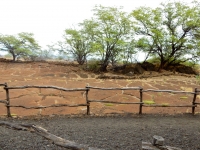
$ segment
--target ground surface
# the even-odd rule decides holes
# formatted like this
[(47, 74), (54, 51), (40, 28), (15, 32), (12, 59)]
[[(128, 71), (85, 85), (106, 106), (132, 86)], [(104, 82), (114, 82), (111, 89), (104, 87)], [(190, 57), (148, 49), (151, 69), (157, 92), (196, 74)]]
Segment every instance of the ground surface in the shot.
[[(141, 141), (151, 141), (153, 135), (159, 135), (164, 137), (166, 141), (166, 145), (182, 148), (185, 150), (200, 150), (200, 145), (198, 141), (200, 136), (200, 118), (199, 114), (200, 110), (198, 105), (195, 116), (191, 116), (191, 107), (178, 108), (174, 107), (171, 108), (167, 107), (147, 107), (143, 108), (144, 115), (140, 116), (136, 115), (132, 116), (133, 114), (137, 114), (139, 109), (139, 105), (122, 105), (107, 103), (91, 103), (91, 112), (92, 116), (88, 117), (87, 116), (75, 118), (61, 117), (54, 116), (53, 114), (62, 115), (76, 114), (83, 115), (87, 112), (85, 107), (69, 108), (67, 107), (26, 110), (22, 108), (11, 108), (11, 115), (18, 118), (12, 119), (1, 118), (1, 120), (17, 123), (27, 123), (39, 125), (46, 129), (50, 132), (63, 138), (94, 147), (102, 148), (110, 150), (121, 150), (140, 149)], [(66, 64), (42, 62), (28, 63), (12, 63), (0, 62), (0, 83), (8, 82), (8, 86), (41, 85), (50, 85), (68, 88), (84, 88), (86, 85), (102, 87), (143, 87), (143, 89), (178, 90), (192, 92), (196, 88), (200, 88), (199, 84), (194, 76), (182, 76), (182, 74), (168, 75), (161, 75), (154, 73), (157, 77), (143, 78), (139, 80), (140, 76), (133, 77), (137, 79), (99, 79), (99, 74), (88, 73), (73, 65)], [(38, 106), (42, 106), (54, 104), (74, 104), (85, 103), (85, 92), (63, 92), (51, 89), (47, 90), (43, 89), (24, 89), (22, 90), (10, 90), (11, 105)], [(15, 149), (39, 149), (43, 150), (52, 149), (61, 149), (50, 142), (39, 136), (28, 132), (9, 129), (5, 129), (5, 127), (0, 127), (0, 149), (6, 150)], [(145, 92), (142, 99), (148, 101), (153, 101), (157, 104), (166, 105), (191, 105), (193, 97), (191, 94), (178, 94)], [(109, 91), (91, 90), (89, 93), (89, 99), (104, 100), (127, 102), (139, 102), (139, 91), (125, 91), (121, 90), (115, 91)], [(4, 104), (0, 104), (0, 115), (5, 117), (6, 111)], [(4, 89), (0, 86), (0, 101), (6, 98)], [(118, 117), (105, 117), (105, 115), (112, 113), (122, 114)], [(34, 114), (35, 118), (27, 119), (23, 116), (29, 116)], [(197, 95), (197, 102), (200, 102), (200, 97)], [(108, 76), (119, 76), (107, 73)], [(48, 117), (42, 115), (49, 115)]]
[[(86, 85), (101, 87), (143, 87), (144, 90), (148, 89), (161, 90), (169, 90), (186, 91), (190, 92), (194, 91), (194, 88), (200, 88), (194, 75), (188, 76), (182, 76), (182, 74), (171, 75), (154, 73), (152, 73), (158, 77), (154, 77), (138, 79), (98, 79), (98, 77), (103, 75), (89, 73), (84, 71), (75, 65), (69, 64), (56, 63), (40, 62), (24, 63), (0, 62), (0, 83), (8, 82), (8, 86), (40, 85), (50, 85), (67, 88), (85, 88)], [(10, 90), (11, 105), (21, 105), (29, 107), (32, 106), (45, 106), (55, 104), (81, 104), (86, 103), (85, 92), (67, 92), (51, 89), (19, 89), (17, 90)], [(168, 106), (169, 105), (192, 105), (193, 94), (176, 94), (160, 92), (159, 93), (151, 92), (145, 92), (143, 96), (143, 101), (152, 101), (157, 104)], [(89, 100), (102, 100), (126, 102), (139, 102), (139, 90), (134, 90), (125, 91), (123, 90), (107, 91), (97, 90), (89, 90)], [(68, 107), (36, 109), (11, 108), (12, 115), (22, 116), (37, 115), (66, 114), (86, 114), (86, 107), (69, 108)], [(130, 105), (120, 104), (122, 105), (107, 103), (91, 103), (91, 114), (121, 113), (139, 113), (139, 105)], [(164, 114), (191, 113), (191, 107), (156, 107), (143, 107), (143, 113), (160, 113)], [(6, 98), (5, 90), (0, 86), (0, 100), (4, 100)], [(0, 104), (0, 115), (6, 115), (6, 110), (4, 104)], [(105, 75), (113, 77), (118, 76), (107, 73)], [(200, 102), (200, 96), (197, 96), (197, 102)], [(196, 113), (200, 112), (199, 106), (198, 108), (197, 106)], [(139, 78), (141, 76), (132, 76), (135, 78)], [(143, 76), (150, 72), (145, 72)], [(130, 78), (130, 76), (126, 77)]]
[[(91, 147), (96, 147), (108, 150), (137, 150), (141, 149), (141, 141), (152, 142), (153, 135), (158, 135), (164, 137), (166, 145), (171, 146), (182, 148), (184, 150), (200, 150), (200, 144), (199, 140), (200, 134), (200, 115), (190, 116), (192, 115), (177, 115), (173, 116), (153, 115), (144, 115), (140, 116), (138, 115), (132, 116), (128, 116), (108, 117), (80, 117), (76, 118), (58, 117), (58, 116), (50, 118), (20, 119), (0, 119), (14, 123), (18, 123), (35, 124), (47, 129), (49, 132), (68, 140), (74, 141), (78, 143), (89, 145)], [(57, 150), (62, 149), (51, 142), (33, 133), (26, 131), (18, 131), (11, 129), (7, 129), (4, 127), (0, 127), (0, 148), (3, 150), (9, 150), (13, 149), (18, 150)]]

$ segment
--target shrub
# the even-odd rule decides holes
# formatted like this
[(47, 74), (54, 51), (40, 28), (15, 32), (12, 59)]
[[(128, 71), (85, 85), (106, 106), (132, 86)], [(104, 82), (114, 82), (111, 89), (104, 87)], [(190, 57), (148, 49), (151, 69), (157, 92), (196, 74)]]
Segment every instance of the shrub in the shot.
[(86, 69), (90, 71), (97, 72), (98, 72), (101, 66), (100, 67), (100, 63), (101, 65), (100, 60), (92, 59), (88, 61), (86, 65)]

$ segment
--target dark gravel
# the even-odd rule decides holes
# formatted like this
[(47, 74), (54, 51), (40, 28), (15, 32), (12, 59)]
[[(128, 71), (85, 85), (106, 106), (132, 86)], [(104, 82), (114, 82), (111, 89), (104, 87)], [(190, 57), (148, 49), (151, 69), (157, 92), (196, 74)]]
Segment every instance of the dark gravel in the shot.
[[(188, 114), (186, 115), (164, 116), (166, 115), (136, 115), (100, 117), (72, 117), (72, 118), (65, 116), (45, 117), (35, 118), (14, 118), (16, 119), (1, 118), (1, 121), (8, 121), (14, 123), (18, 123), (33, 124), (38, 125), (48, 130), (49, 132), (66, 139), (69, 140), (88, 145), (92, 147), (102, 148), (108, 150), (134, 150), (141, 149), (141, 141), (151, 142), (153, 135), (157, 135), (161, 136), (165, 138), (165, 145), (172, 146), (181, 148), (184, 150), (200, 150), (200, 115), (193, 116)], [(51, 142), (36, 134), (25, 131), (21, 131), (10, 129), (4, 127), (0, 127), (0, 150), (9, 150), (13, 149), (18, 150), (57, 150), (64, 149), (55, 145)]]

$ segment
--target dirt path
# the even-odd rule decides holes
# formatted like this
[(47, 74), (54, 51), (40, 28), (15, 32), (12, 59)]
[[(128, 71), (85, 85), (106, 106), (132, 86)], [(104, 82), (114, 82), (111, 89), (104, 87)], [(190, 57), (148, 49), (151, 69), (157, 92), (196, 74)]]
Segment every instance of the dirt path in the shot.
[[(137, 115), (133, 116), (129, 116), (95, 117), (76, 117), (70, 118), (62, 116), (49, 117), (45, 118), (13, 119), (0, 119), (14, 123), (20, 123), (35, 124), (47, 129), (50, 132), (65, 139), (88, 145), (94, 147), (102, 148), (106, 150), (139, 150), (141, 147), (141, 141), (151, 142), (153, 135), (157, 135), (165, 137), (165, 144), (171, 146), (182, 148), (184, 150), (200, 150), (200, 144), (199, 140), (200, 134), (200, 115), (193, 116), (189, 115), (177, 115), (173, 116), (155, 115), (145, 115), (139, 116)], [(63, 149), (56, 146), (51, 142), (44, 139), (33, 133), (29, 133), (28, 131), (18, 131), (10, 129), (5, 129), (5, 127), (0, 127), (0, 146), (2, 150), (8, 150), (12, 149), (19, 150), (24, 150), (26, 149), (33, 150), (37, 149), (42, 150), (56, 150)]]

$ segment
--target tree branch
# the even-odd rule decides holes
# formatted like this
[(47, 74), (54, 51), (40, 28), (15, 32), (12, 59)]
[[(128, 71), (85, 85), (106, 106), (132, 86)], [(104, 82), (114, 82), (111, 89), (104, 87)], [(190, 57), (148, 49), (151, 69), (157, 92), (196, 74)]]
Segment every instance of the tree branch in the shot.
[(72, 150), (102, 150), (104, 149), (93, 148), (86, 145), (75, 143), (75, 142), (64, 139), (53, 134), (52, 134), (45, 129), (39, 126), (31, 124), (17, 124), (11, 123), (4, 121), (0, 121), (0, 126), (6, 126), (4, 127), (10, 128), (16, 130), (20, 130), (33, 132), (49, 140), (53, 141), (54, 144), (61, 147), (68, 148)]

